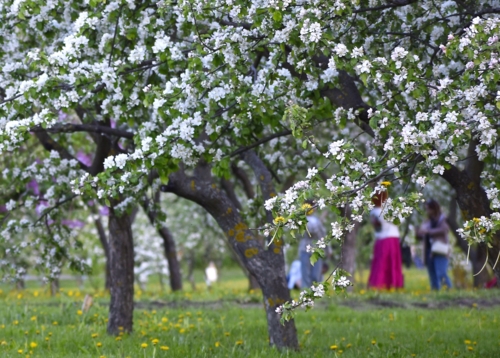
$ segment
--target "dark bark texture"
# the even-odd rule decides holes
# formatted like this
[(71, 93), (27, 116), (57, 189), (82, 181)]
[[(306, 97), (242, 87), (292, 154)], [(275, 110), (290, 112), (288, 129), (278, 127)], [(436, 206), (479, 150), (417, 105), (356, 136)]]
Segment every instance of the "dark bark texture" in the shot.
[[(176, 243), (170, 230), (166, 226), (162, 225), (157, 231), (163, 241), (164, 250), (169, 269), (170, 277), (170, 286), (172, 291), (177, 291), (182, 290), (182, 279), (180, 265), (177, 256)], [(144, 201), (142, 205), (152, 225), (156, 225), (156, 221), (157, 215), (151, 203)], [(154, 201), (158, 204), (160, 197), (160, 192), (158, 191), (155, 195)]]
[(289, 348), (298, 349), (298, 345), (295, 324), (292, 320), (281, 326), (279, 315), (275, 311), (277, 307), (290, 299), (290, 294), (286, 284), (286, 279), (282, 241), (278, 240), (275, 244), (270, 245), (267, 249), (243, 221), (235, 205), (225, 192), (217, 187), (211, 178), (209, 166), (201, 164), (196, 168), (193, 176), (189, 177), (180, 171), (170, 176), (168, 185), (164, 186), (163, 190), (175, 193), (177, 195), (197, 203), (210, 213), (224, 232), (230, 244), (251, 275), (255, 276), (263, 292), (269, 335), (270, 344), (280, 348)]
[[(461, 210), (461, 214), (464, 220), (469, 220), (483, 216), (488, 217), (492, 214), (489, 201), (485, 191), (482, 187), (480, 181), (480, 175), (483, 169), (484, 163), (480, 162), (475, 155), (475, 145), (471, 141), (471, 147), (469, 151), (469, 158), (465, 169), (460, 170), (456, 167), (452, 167), (444, 172), (443, 177), (455, 190), (457, 195), (456, 200)], [(488, 253), (488, 261), (491, 267), (493, 267), (497, 258), (500, 253), (500, 233), (496, 233), (492, 241), (492, 247), (488, 248), (482, 243), (477, 245), (478, 252), (484, 251), (484, 258), (479, 256), (475, 258), (479, 262), (486, 260), (486, 250)], [(500, 279), (500, 265), (497, 264), (494, 270), (496, 276)]]
[(481, 270), (486, 260), (486, 251), (484, 246), (475, 245), (469, 248), (467, 241), (460, 237), (457, 231), (459, 228), (456, 218), (457, 212), (457, 205), (456, 198), (452, 198), (450, 201), (448, 220), (447, 219), (449, 227), (456, 239), (457, 244), (465, 254), (469, 253), (469, 259), (472, 265), (473, 279), (473, 286), (476, 288), (482, 288), (490, 279), (490, 275), (487, 269), (481, 271)]
[(130, 218), (128, 214), (124, 213), (120, 216), (110, 207), (109, 220), (109, 237), (110, 271), (111, 275), (110, 290), (111, 297), (110, 304), (108, 325), (107, 330), (109, 334), (117, 335), (121, 332), (131, 332), (133, 327), (133, 313), (134, 305), (133, 301), (134, 293), (134, 256), (133, 241)]
[[(100, 217), (95, 219), (95, 223), (98, 233), (99, 239), (103, 248), (105, 256), (105, 290), (109, 290), (110, 288), (111, 277), (110, 276), (110, 269), (109, 248), (108, 239), (105, 231), (104, 226)], [(97, 210), (93, 210), (94, 214), (97, 214)]]

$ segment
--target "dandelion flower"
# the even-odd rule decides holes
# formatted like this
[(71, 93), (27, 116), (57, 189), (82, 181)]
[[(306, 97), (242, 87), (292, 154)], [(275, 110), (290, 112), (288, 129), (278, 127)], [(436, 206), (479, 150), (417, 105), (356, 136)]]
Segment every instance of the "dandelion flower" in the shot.
[(35, 348), (39, 345), (35, 342), (31, 342), (30, 344), (30, 348), (34, 349)]
[(274, 219), (274, 223), (277, 225), (281, 225), (285, 224), (286, 221), (284, 217), (280, 216), (279, 216)]
[(169, 349), (169, 347), (167, 346), (160, 346), (160, 349), (164, 351), (170, 350)]
[(102, 343), (100, 342), (99, 342), (95, 345), (99, 348), (102, 347)]
[(216, 348), (220, 347), (220, 342), (216, 341), (218, 342), (215, 342), (215, 346)]
[(142, 343), (141, 345), (141, 349), (142, 348), (144, 349), (148, 347), (148, 344), (146, 343)]
[(156, 338), (152, 340), (152, 344), (154, 345), (158, 344), (159, 340), (160, 339), (156, 339)]
[(338, 348), (338, 346), (336, 345), (331, 345), (330, 348), (332, 350), (337, 350)]

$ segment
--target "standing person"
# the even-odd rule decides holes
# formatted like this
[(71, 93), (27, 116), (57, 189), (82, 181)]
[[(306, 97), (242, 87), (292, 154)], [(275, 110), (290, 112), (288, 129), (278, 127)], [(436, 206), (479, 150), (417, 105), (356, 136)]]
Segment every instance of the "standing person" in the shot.
[(400, 237), (398, 226), (384, 220), (382, 207), (388, 196), (387, 192), (381, 192), (374, 196), (372, 200), (375, 207), (370, 213), (370, 220), (375, 230), (375, 242), (368, 285), (369, 288), (378, 289), (402, 288), (404, 284), (404, 280), (402, 272), (402, 262), (399, 237)]
[(299, 247), (299, 257), (301, 264), (301, 288), (310, 288), (313, 282), (322, 282), (322, 272), (323, 260), (319, 258), (314, 265), (311, 265), (310, 260), (312, 253), (307, 250), (308, 246), (312, 246), (319, 240), (326, 236), (326, 230), (318, 217), (313, 215), (314, 209), (312, 208), (313, 202), (308, 200), (303, 207), (307, 210), (307, 230), (300, 242)]
[(440, 290), (443, 280), (448, 289), (452, 287), (450, 278), (447, 273), (448, 268), (449, 244), (449, 240), (448, 236), (449, 228), (445, 215), (441, 211), (440, 205), (435, 200), (431, 199), (425, 202), (426, 212), (429, 220), (425, 221), (419, 229), (418, 235), (424, 238), (424, 262), (428, 270), (431, 287), (434, 290)]

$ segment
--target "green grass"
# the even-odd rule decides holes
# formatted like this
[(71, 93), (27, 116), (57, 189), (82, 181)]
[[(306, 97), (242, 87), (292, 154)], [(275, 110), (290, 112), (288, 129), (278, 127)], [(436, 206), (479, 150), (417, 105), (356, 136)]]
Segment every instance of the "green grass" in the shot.
[[(407, 292), (391, 293), (368, 292), (361, 287), (346, 297), (325, 298), (313, 311), (298, 313), (296, 321), (301, 352), (279, 352), (268, 347), (266, 323), (259, 292), (246, 293), (246, 281), (235, 273), (228, 273), (210, 293), (200, 284), (196, 293), (186, 286), (186, 292), (173, 294), (161, 293), (157, 287), (149, 287), (138, 295), (133, 334), (123, 336), (121, 341), (106, 335), (107, 297), (101, 293), (92, 292), (98, 298), (88, 314), (78, 315), (84, 293), (66, 284), (59, 296), (51, 298), (40, 288), (30, 288), (21, 293), (7, 290), (0, 294), (0, 357), (132, 357), (380, 357), (494, 357), (498, 357), (500, 350), (500, 307), (497, 303), (498, 291), (456, 291), (429, 293), (421, 271), (411, 270), (405, 274), (412, 282)], [(424, 304), (442, 309), (422, 309), (417, 306)], [(153, 338), (160, 340), (155, 347), (152, 342)], [(140, 348), (143, 343), (147, 343), (147, 348)]]

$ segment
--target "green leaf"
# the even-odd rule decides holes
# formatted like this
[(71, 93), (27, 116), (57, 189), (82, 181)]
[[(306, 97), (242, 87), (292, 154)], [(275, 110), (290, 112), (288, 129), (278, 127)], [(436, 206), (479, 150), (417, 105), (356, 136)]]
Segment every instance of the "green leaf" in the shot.
[(273, 14), (273, 18), (275, 22), (280, 22), (282, 19), (282, 15), (280, 11), (275, 11)]
[(302, 144), (302, 148), (305, 149), (306, 149), (308, 144), (308, 140), (306, 139), (305, 139)]
[(320, 257), (320, 254), (317, 252), (315, 252), (311, 255), (310, 260), (311, 265), (313, 265), (317, 262)]

